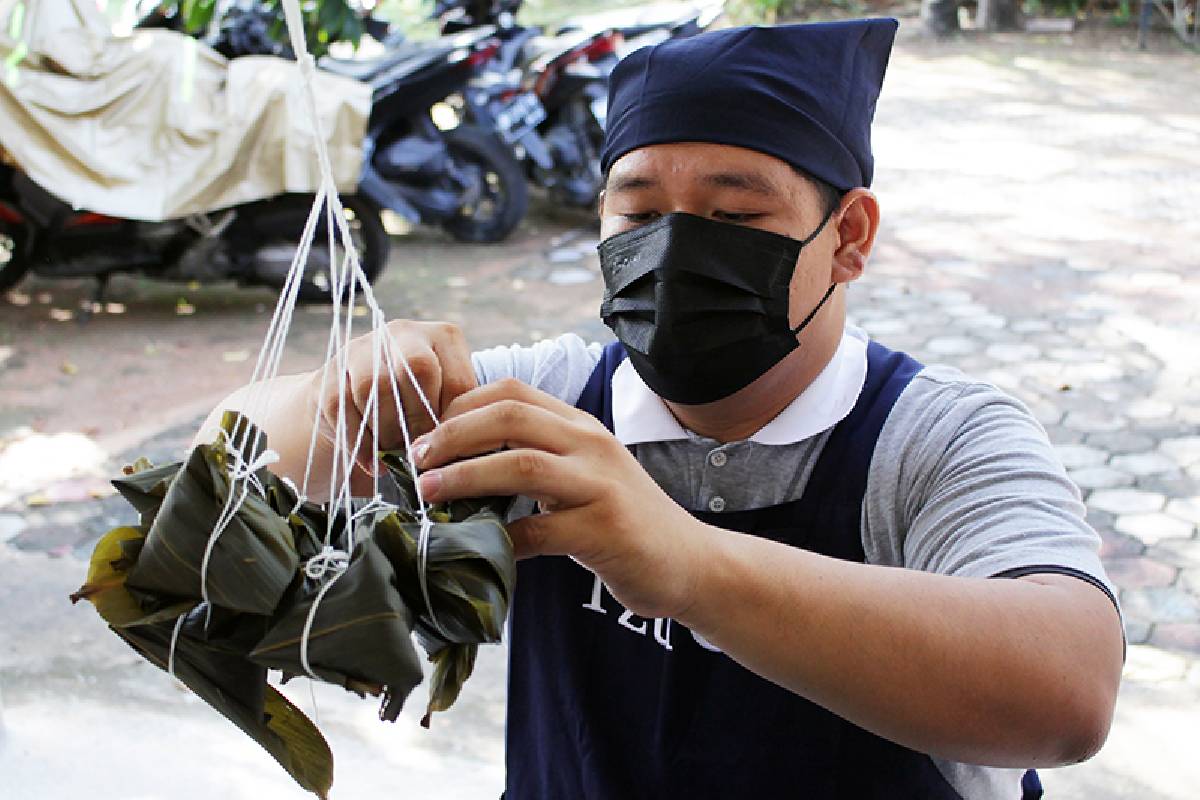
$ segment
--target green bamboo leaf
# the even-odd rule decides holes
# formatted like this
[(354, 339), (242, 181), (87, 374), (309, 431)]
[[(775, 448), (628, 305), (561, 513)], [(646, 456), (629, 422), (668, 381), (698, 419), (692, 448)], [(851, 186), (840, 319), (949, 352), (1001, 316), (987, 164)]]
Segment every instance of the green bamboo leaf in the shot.
[(140, 598), (125, 587), (125, 579), (132, 562), (129, 556), (129, 544), (143, 542), (147, 533), (141, 528), (118, 527), (110, 531), (100, 539), (93, 551), (86, 580), (83, 586), (69, 597), (73, 603), (86, 598), (108, 624), (115, 627), (154, 623), (163, 620), (173, 620), (194, 606), (194, 601), (161, 601), (151, 598)]
[(430, 655), (430, 660), (435, 665), (430, 687), (430, 697), (425, 714), (421, 721), (422, 726), (429, 728), (433, 712), (448, 710), (458, 698), (463, 685), (473, 672), (478, 647), (472, 644), (468, 645), (459, 644), (448, 646)]
[[(185, 625), (175, 644), (174, 675), (207, 703), (256, 741), (282, 765), (300, 786), (325, 799), (332, 785), (333, 759), (328, 744), (312, 722), (290, 702), (266, 683), (266, 669), (222, 649), (213, 643), (200, 641), (189, 635), (195, 626)], [(112, 629), (151, 663), (165, 670), (174, 626), (170, 623)], [(203, 624), (203, 610), (198, 610), (189, 615), (188, 621)]]
[[(411, 640), (412, 613), (394, 586), (395, 575), (391, 562), (370, 537), (364, 537), (354, 549), (349, 565), (324, 593), (316, 611), (307, 641), (308, 660), (313, 673), (325, 681), (349, 688), (353, 685), (385, 686), (390, 698), (399, 698), (400, 703), (422, 679), (421, 667)], [(325, 581), (307, 580), (302, 588), (281, 613), (249, 657), (257, 664), (295, 674), (305, 674), (300, 652), (304, 626)]]
[[(299, 561), (292, 528), (255, 489), (243, 484), (233, 488), (228, 472), (227, 447), (241, 425), (249, 423), (237, 415), (226, 415), (222, 433), (214, 444), (196, 446), (184, 466), (171, 481), (150, 528), (143, 550), (128, 578), (130, 588), (154, 594), (162, 594), (201, 599), (201, 568), (210, 537), (233, 490), (239, 492), (233, 500), (242, 500), (214, 545), (207, 573), (208, 596), (216, 606), (257, 614), (273, 614), (282, 596), (295, 577)], [(250, 442), (259, 442), (259, 447), (247, 448), (245, 459), (252, 459), (265, 445), (252, 425)], [(262, 470), (260, 479), (267, 479), (268, 472)]]

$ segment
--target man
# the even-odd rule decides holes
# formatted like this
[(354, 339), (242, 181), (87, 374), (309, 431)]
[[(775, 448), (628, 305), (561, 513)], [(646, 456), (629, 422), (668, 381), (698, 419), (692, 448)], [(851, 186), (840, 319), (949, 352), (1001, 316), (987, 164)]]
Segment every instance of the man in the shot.
[[(889, 19), (828, 24), (726, 30), (636, 51), (613, 74), (603, 165), (608, 174), (600, 209), (605, 297), (601, 313), (619, 340), (603, 350), (572, 337), (469, 355), (457, 328), (396, 322), (390, 328), (442, 422), (416, 443), (428, 500), (512, 493), (537, 499), (542, 512), (513, 522), (510, 535), (523, 560), (512, 613), (507, 798), (1019, 798), (1026, 768), (1073, 763), (1096, 753), (1109, 729), (1122, 661), (1121, 624), (1080, 502), (1039, 425), (1018, 402), (949, 368), (926, 368), (845, 326), (845, 287), (863, 273), (879, 226), (868, 132), (896, 25)], [(281, 400), (263, 421), (286, 474), (302, 472), (310, 435), (292, 423), (336, 404), (313, 374), (280, 381)], [(352, 352), (350, 405), (362, 409), (372, 381), (368, 341)], [(431, 425), (413, 388), (406, 385), (401, 403), (413, 424)], [(399, 439), (393, 423), (379, 433), (385, 442)]]

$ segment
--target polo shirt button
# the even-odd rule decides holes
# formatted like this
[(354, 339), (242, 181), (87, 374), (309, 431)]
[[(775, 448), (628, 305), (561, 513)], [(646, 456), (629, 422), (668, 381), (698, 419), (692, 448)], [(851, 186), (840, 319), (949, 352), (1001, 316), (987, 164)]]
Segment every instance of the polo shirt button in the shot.
[(714, 496), (709, 503), (709, 509), (713, 512), (722, 512), (726, 506), (725, 500), (719, 496)]
[(727, 462), (727, 456), (725, 452), (721, 451), (714, 451), (709, 456), (709, 461), (712, 466), (718, 468), (723, 467)]

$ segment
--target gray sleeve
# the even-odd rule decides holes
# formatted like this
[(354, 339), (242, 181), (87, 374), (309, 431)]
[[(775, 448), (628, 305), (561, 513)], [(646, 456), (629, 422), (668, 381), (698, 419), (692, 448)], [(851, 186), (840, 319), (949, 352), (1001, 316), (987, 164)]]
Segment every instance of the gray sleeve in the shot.
[(542, 340), (531, 346), (514, 345), (497, 347), (472, 353), (472, 363), (480, 385), (508, 378), (515, 378), (572, 405), (576, 403), (602, 352), (602, 345), (596, 343), (588, 344), (576, 334), (565, 334), (553, 339)]
[(919, 373), (898, 399), (883, 428), (871, 464), (863, 510), (864, 547), (868, 561), (950, 575), (977, 577), (1014, 576), (1039, 572), (1063, 572), (1090, 581), (1116, 597), (1099, 560), (1100, 538), (1084, 519), (1085, 507), (1040, 425), (1020, 402), (991, 386), (969, 380), (956, 370), (935, 366)]

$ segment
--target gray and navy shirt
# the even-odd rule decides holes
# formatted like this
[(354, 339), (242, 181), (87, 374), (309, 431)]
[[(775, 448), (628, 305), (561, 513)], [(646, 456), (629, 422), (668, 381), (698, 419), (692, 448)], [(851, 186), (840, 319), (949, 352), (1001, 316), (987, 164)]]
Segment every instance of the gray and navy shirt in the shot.
[[(868, 563), (976, 578), (1058, 571), (1088, 581), (1112, 597), (1114, 593), (1099, 562), (1099, 537), (1084, 520), (1084, 506), (1039, 423), (1019, 401), (954, 369), (934, 366), (921, 369), (898, 398), (880, 433), (869, 468), (861, 518), (862, 547)], [(855, 406), (866, 375), (866, 336), (849, 326), (836, 353), (814, 382), (774, 420), (748, 439), (724, 444), (685, 430), (625, 361), (612, 378), (614, 432), (664, 490), (684, 508), (720, 512), (761, 509), (799, 499), (832, 428)], [(480, 383), (513, 377), (574, 405), (600, 357), (601, 347), (567, 335), (530, 346), (499, 347), (473, 354), (473, 361)], [(963, 798), (1019, 798), (1022, 770), (982, 767), (933, 759), (945, 778)]]

